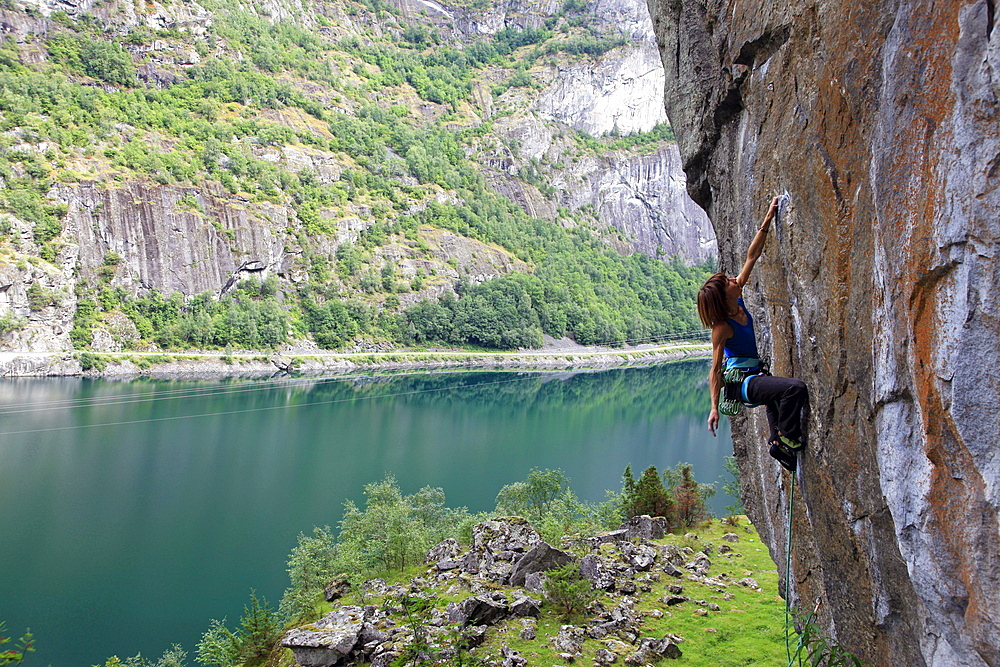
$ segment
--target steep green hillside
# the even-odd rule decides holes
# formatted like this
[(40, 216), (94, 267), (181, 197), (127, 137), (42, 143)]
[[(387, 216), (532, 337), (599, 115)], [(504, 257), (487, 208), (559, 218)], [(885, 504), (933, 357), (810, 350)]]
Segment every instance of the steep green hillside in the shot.
[[(570, 61), (597, 57), (624, 44), (624, 38), (587, 29), (591, 10), (573, 1), (535, 27), (510, 27), (475, 38), (428, 16), (409, 16), (380, 1), (316, 3), (292, 14), (284, 8), (209, 3), (169, 6), (98, 3), (73, 18), (58, 10), (46, 18), (8, 1), (2, 18), (18, 27), (0, 47), (0, 170), (2, 200), (0, 260), (24, 286), (29, 314), (22, 315), (13, 296), (1, 316), (5, 334), (14, 335), (32, 321), (68, 309), (75, 348), (94, 347), (97, 332), (126, 348), (272, 348), (302, 337), (333, 349), (363, 338), (398, 345), (437, 343), (505, 348), (540, 346), (543, 333), (584, 343), (617, 344), (696, 329), (692, 295), (707, 269), (640, 255), (623, 256), (612, 245), (622, 235), (599, 220), (592, 209), (551, 206), (554, 216), (529, 216), (530, 201), (558, 202), (554, 178), (578, 160), (614, 152), (650, 152), (672, 139), (666, 125), (636, 136), (598, 138), (561, 126), (559, 164), (519, 158), (517, 142), (494, 127), (519, 110), (545, 73)], [(221, 249), (243, 263), (223, 269), (232, 279), (214, 290), (165, 286), (146, 276), (137, 257), (165, 239), (144, 237), (115, 236), (114, 225), (177, 214), (206, 228), (214, 243), (195, 252), (211, 263)], [(264, 232), (284, 246), (282, 263), (260, 270), (246, 244)], [(166, 213), (140, 210), (143, 199), (128, 188), (157, 193), (173, 205)], [(527, 199), (515, 202), (499, 192), (498, 178), (514, 182)], [(135, 203), (135, 209), (110, 207), (115, 192)], [(247, 219), (241, 227), (229, 223), (236, 210)]]

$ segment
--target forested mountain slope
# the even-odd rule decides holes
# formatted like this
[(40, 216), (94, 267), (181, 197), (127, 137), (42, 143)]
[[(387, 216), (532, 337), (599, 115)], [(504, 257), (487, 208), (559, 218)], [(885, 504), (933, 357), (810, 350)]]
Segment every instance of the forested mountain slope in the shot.
[(662, 74), (645, 4), (628, 0), (553, 3), (483, 2), (291, 2), (235, 3), (7, 2), (0, 11), (3, 33), (0, 49), (0, 327), (4, 347), (15, 350), (228, 348), (265, 349), (300, 340), (335, 349), (364, 339), (394, 346), (429, 342), (505, 348), (539, 346), (544, 333), (588, 343), (616, 344), (695, 329), (694, 288), (714, 260), (712, 227), (684, 191), (677, 153), (662, 107)]

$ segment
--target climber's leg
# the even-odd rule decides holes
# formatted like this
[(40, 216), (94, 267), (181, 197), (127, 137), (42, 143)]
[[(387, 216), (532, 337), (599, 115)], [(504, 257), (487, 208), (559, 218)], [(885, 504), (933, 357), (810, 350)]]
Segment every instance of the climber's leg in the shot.
[(805, 384), (799, 379), (768, 376), (758, 376), (750, 380), (747, 389), (747, 397), (751, 402), (766, 404), (771, 433), (768, 442), (779, 441), (794, 449), (804, 447), (804, 441), (801, 422), (801, 412), (808, 401), (808, 391)]

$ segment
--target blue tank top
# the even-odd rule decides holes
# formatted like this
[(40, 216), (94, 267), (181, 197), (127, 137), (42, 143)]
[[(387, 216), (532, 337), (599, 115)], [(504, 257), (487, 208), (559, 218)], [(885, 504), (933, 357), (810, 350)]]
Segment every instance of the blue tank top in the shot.
[(727, 358), (739, 357), (744, 358), (759, 358), (755, 337), (752, 318), (745, 306), (742, 298), (737, 302), (746, 315), (748, 324), (744, 325), (728, 317), (727, 321), (732, 327), (735, 334), (724, 342), (724, 353)]

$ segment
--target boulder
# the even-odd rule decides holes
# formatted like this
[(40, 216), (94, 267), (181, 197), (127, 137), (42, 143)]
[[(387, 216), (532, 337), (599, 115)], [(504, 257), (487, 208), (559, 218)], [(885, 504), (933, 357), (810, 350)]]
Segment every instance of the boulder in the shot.
[(644, 544), (634, 544), (630, 542), (624, 542), (619, 544), (619, 549), (628, 564), (639, 571), (647, 571), (651, 569), (658, 555), (657, 551), (654, 547)]
[(663, 571), (670, 576), (680, 578), (684, 573), (676, 567), (670, 562), (668, 561), (663, 563)]
[(710, 569), (712, 564), (708, 556), (702, 552), (698, 552), (692, 560), (684, 565), (685, 568), (699, 575), (703, 574)]
[(430, 549), (426, 554), (425, 559), (425, 563), (438, 563), (445, 559), (455, 559), (461, 551), (460, 543), (453, 538), (448, 538)]
[(470, 626), (490, 626), (506, 618), (512, 613), (502, 593), (495, 593), (491, 595), (480, 595), (468, 598), (460, 603), (449, 603), (447, 609), (448, 617), (450, 622), (459, 624), (464, 628)]
[(593, 554), (589, 554), (581, 559), (580, 568), (582, 576), (590, 581), (594, 589), (605, 590), (613, 590), (615, 586), (615, 579), (613, 571), (597, 556)]
[(539, 572), (543, 572), (571, 563), (576, 559), (570, 554), (553, 547), (541, 540), (517, 560), (512, 569), (509, 581), (510, 585), (517, 586), (523, 586), (527, 575)]
[(501, 646), (501, 656), (502, 658), (501, 667), (525, 667), (528, 663), (527, 659), (521, 656), (517, 651), (510, 648), (506, 645)]
[(473, 549), (487, 549), (494, 553), (509, 551), (516, 553), (524, 553), (543, 540), (528, 521), (519, 517), (501, 517), (479, 523), (473, 529)]
[(501, 517), (479, 523), (473, 529), (473, 544), (466, 556), (461, 560), (460, 571), (492, 581), (503, 583), (507, 582), (513, 570), (513, 563), (543, 540), (526, 519), (518, 517)]
[(546, 579), (544, 573), (536, 572), (526, 576), (523, 586), (524, 588), (533, 593), (540, 594), (544, 593)]
[(510, 607), (511, 616), (519, 617), (536, 617), (540, 615), (541, 602), (526, 596), (521, 595), (516, 597)]
[(736, 534), (731, 532), (723, 535), (721, 539), (727, 542), (734, 543), (739, 541), (739, 536)]
[(526, 618), (521, 620), (521, 629), (518, 635), (521, 640), (532, 641), (536, 638), (537, 632), (537, 621), (531, 618)]
[(358, 606), (345, 606), (328, 614), (313, 624), (291, 630), (285, 634), (280, 645), (293, 651), (297, 664), (303, 667), (331, 667), (337, 664), (355, 649), (364, 628), (368, 609)]
[(554, 650), (560, 653), (566, 653), (576, 657), (582, 650), (582, 645), (586, 638), (585, 630), (577, 626), (569, 625), (562, 625), (559, 632), (551, 641), (549, 646)]
[(683, 656), (681, 651), (677, 644), (669, 638), (665, 637), (660, 639), (650, 638), (643, 638), (638, 648), (634, 654), (625, 660), (627, 665), (641, 665), (652, 664), (664, 659), (678, 659)]
[(595, 652), (594, 659), (594, 663), (597, 665), (609, 665), (615, 662), (617, 658), (617, 656), (606, 648), (600, 648)]
[(648, 515), (641, 515), (632, 518), (622, 524), (621, 529), (625, 530), (626, 539), (633, 539), (638, 538), (650, 540), (662, 539), (669, 531), (669, 523), (665, 517), (651, 517)]
[(337, 577), (328, 584), (324, 590), (324, 597), (328, 602), (332, 602), (342, 597), (351, 591), (351, 586), (350, 581), (345, 577)]

